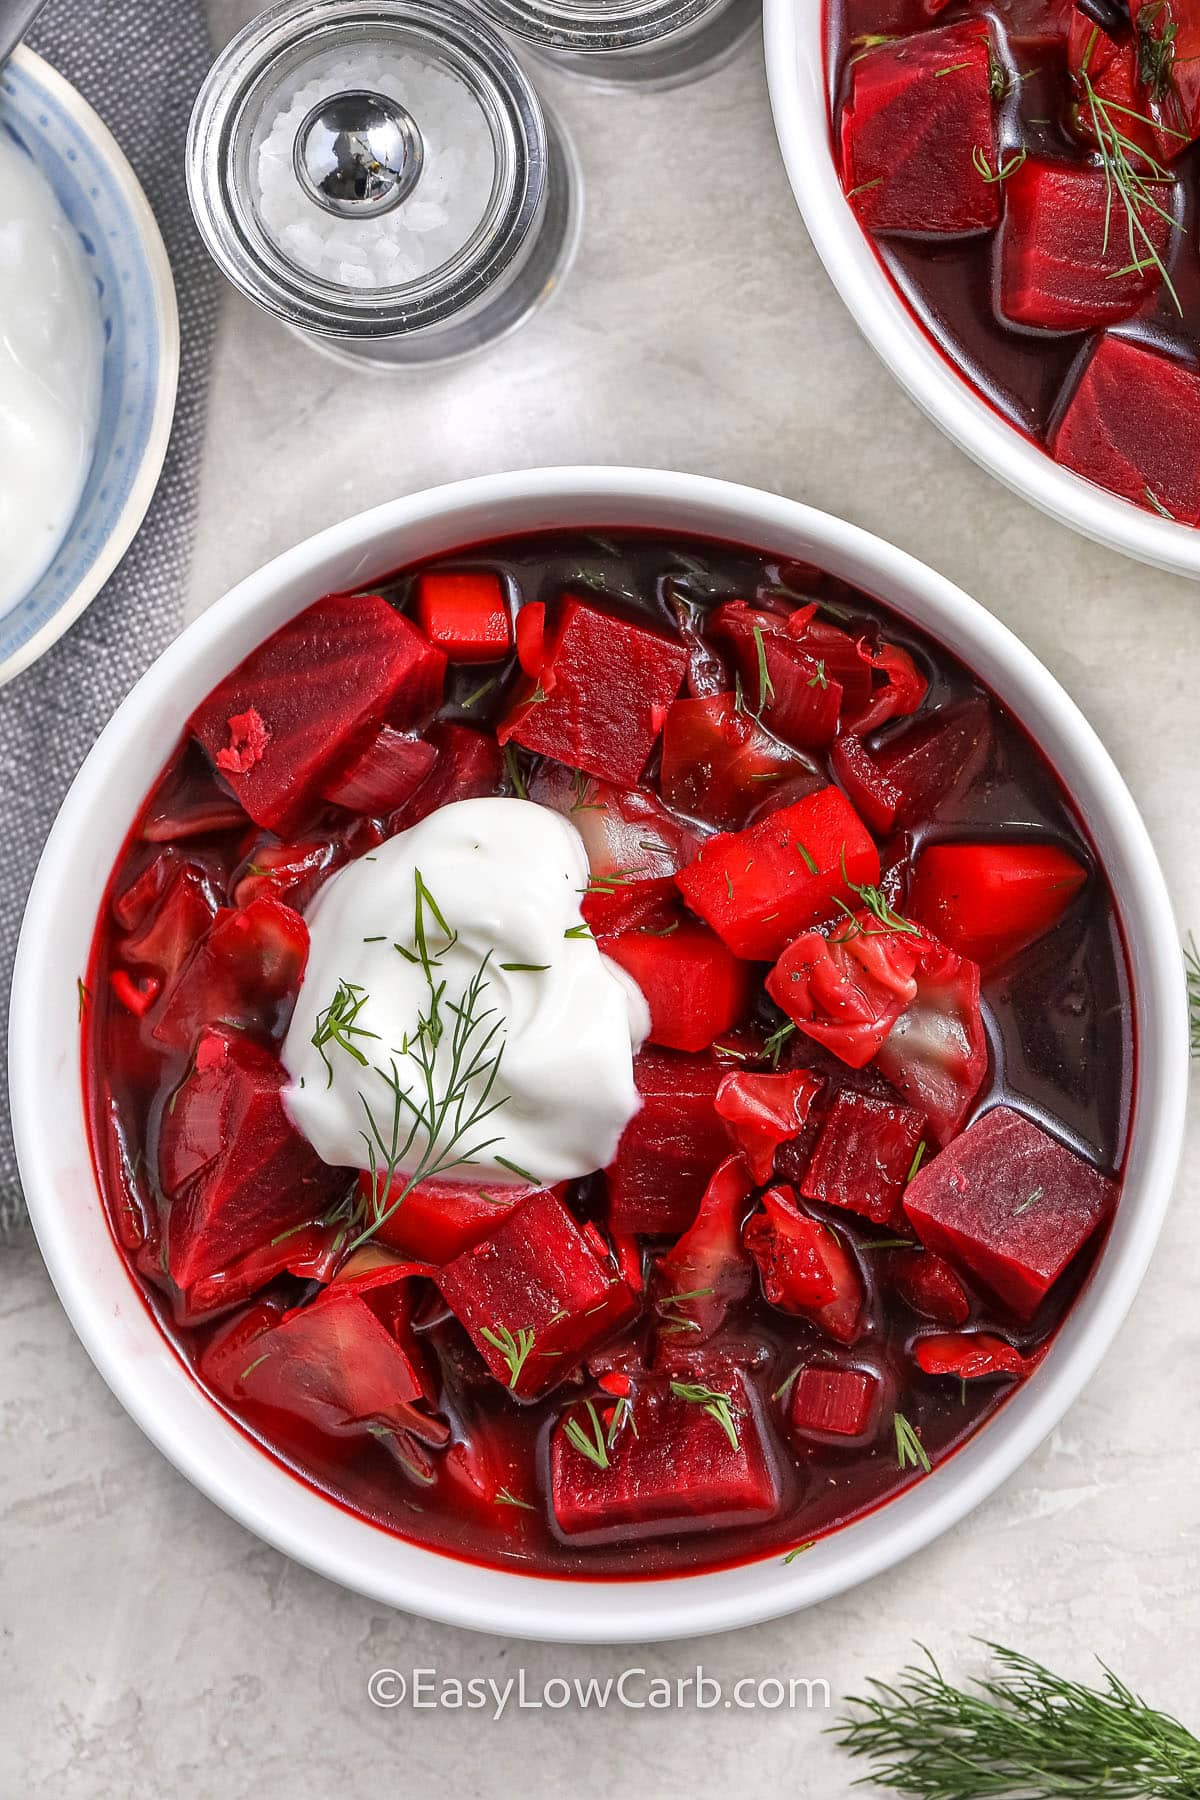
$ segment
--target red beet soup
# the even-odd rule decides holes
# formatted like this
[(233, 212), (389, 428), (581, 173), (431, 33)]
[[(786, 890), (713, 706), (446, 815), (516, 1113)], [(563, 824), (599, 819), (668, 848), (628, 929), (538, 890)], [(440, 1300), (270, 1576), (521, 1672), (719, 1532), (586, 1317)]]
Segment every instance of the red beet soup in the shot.
[(1144, 509), (1194, 526), (1200, 524), (1200, 254), (1197, 247), (1197, 141), (1200, 137), (1200, 0), (826, 0), (827, 57), (835, 151), (845, 192), (901, 296), (947, 357), (1001, 414), (1064, 466)]
[[(97, 1176), (116, 1242), (160, 1327), (215, 1403), (301, 1479), (398, 1537), (497, 1567), (573, 1577), (655, 1576), (792, 1551), (918, 1482), (976, 1430), (1036, 1366), (1093, 1265), (1118, 1196), (1134, 1081), (1128, 974), (1111, 892), (1072, 804), (1044, 756), (976, 674), (873, 598), (815, 568), (722, 543), (616, 532), (552, 532), (488, 543), (394, 575), (371, 594), (320, 598), (256, 649), (197, 709), (139, 812), (104, 894), (81, 1002), (84, 1071)], [(485, 816), (514, 844), (548, 830), (583, 870), (577, 889), (542, 892), (536, 863), (518, 868), (519, 897), (554, 940), (537, 960), (499, 961), (507, 872), (452, 893), (425, 862), (408, 902), (352, 943), (335, 938), (348, 900), (455, 819)], [(572, 1177), (516, 1147), (573, 1121), (518, 1101), (519, 1032), (538, 1037), (505, 995), (555, 983), (570, 958), (599, 998), (569, 1011), (556, 1061), (584, 1055), (630, 1097), (601, 1166)], [(414, 1004), (384, 1032), (361, 968), (366, 955)], [(350, 1149), (334, 1152), (308, 1121), (343, 1094), (355, 1119)], [(454, 974), (467, 941), (481, 952), (470, 983)], [(442, 1131), (452, 1104), (466, 1135)]]

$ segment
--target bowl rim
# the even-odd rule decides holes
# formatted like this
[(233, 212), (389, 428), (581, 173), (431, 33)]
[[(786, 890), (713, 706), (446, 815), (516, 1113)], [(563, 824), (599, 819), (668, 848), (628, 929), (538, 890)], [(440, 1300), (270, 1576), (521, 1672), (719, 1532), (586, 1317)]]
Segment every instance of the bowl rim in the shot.
[(6, 684), (39, 659), (78, 620), (101, 591), (132, 544), (154, 497), (165, 460), (175, 412), (181, 348), (177, 294), (170, 262), (158, 223), (132, 166), (104, 121), (81, 93), (44, 58), (23, 44), (14, 51), (11, 63), (42, 88), (78, 123), (111, 171), (136, 224), (153, 291), (160, 346), (153, 413), (142, 457), (126, 502), (96, 556), (74, 590), (45, 623), (0, 664), (0, 687)]
[(840, 297), (871, 347), (917, 406), (976, 463), (1051, 518), (1112, 549), (1182, 577), (1200, 578), (1200, 528), (1155, 516), (1065, 468), (1000, 415), (935, 344), (896, 290), (843, 192), (834, 161), (825, 78), (825, 0), (764, 0), (764, 47), (768, 88), (776, 133), (793, 194), (813, 244)]
[[(707, 477), (643, 469), (585, 466), (479, 477), (399, 499), (329, 528), (251, 574), (185, 629), (121, 704), (84, 763), (57, 817), (36, 875), (18, 945), (10, 1018), (10, 1098), (19, 1163), (31, 1216), (48, 1270), (77, 1334), (116, 1397), (170, 1461), (233, 1518), (304, 1565), (372, 1598), (453, 1625), (542, 1640), (591, 1643), (663, 1640), (760, 1622), (820, 1601), (901, 1561), (957, 1522), (1015, 1470), (1060, 1419), (1097, 1367), (1137, 1291), (1162, 1223), (1182, 1145), (1188, 1077), (1186, 1000), (1174, 917), (1147, 829), (1119, 773), (1076, 705), (1021, 640), (945, 578), (863, 529), (792, 500)], [(142, 794), (115, 798), (122, 761), (143, 776), (146, 733), (179, 726), (212, 679), (205, 652), (225, 670), (280, 621), (316, 598), (332, 567), (371, 580), (397, 564), (397, 536), (416, 533), (443, 546), (564, 521), (594, 525), (658, 523), (658, 530), (704, 531), (763, 546), (806, 548), (963, 653), (1043, 742), (1048, 734), (1079, 772), (1070, 788), (1091, 829), (1109, 832), (1129, 895), (1119, 899), (1133, 973), (1139, 1068), (1124, 1200), (1095, 1269), (1038, 1371), (956, 1455), (901, 1496), (823, 1540), (784, 1570), (777, 1553), (733, 1569), (677, 1578), (570, 1581), (486, 1568), (412, 1546), (343, 1511), (263, 1454), (203, 1393), (154, 1323), (115, 1248), (92, 1179), (83, 1210), (100, 1249), (81, 1230), (79, 1175), (63, 1145), (84, 1123), (74, 983), (64, 978), (62, 947), (75, 910), (91, 938), (95, 902), (80, 905), (79, 845), (90, 823), (107, 811), (121, 837)]]

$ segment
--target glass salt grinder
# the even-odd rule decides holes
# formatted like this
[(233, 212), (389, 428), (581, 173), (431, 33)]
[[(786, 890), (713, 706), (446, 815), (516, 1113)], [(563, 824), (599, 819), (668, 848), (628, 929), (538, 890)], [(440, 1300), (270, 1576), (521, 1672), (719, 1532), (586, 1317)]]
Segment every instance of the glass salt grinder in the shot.
[(727, 61), (761, 18), (761, 0), (477, 0), (483, 11), (545, 61), (607, 88), (663, 89), (684, 84), (710, 73)]
[(189, 133), (186, 170), (192, 207), (205, 244), (227, 278), (252, 300), (324, 348), (359, 367), (410, 368), (441, 362), (478, 349), (516, 328), (560, 284), (573, 253), (579, 230), (580, 184), (573, 149), (498, 33), (472, 10), (440, 0), (282, 0), (252, 21), (219, 55), (196, 102)]

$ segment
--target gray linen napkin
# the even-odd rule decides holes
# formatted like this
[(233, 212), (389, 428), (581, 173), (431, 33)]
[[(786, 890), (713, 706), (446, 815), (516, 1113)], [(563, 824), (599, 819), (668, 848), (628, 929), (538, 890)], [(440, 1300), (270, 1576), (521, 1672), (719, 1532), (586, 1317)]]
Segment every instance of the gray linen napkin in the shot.
[[(0, 693), (0, 812), (7, 842), (0, 864), (0, 993), (5, 1019), (19, 922), (40, 851), (71, 779), (116, 705), (180, 626), (194, 527), (199, 457), (216, 306), (217, 277), (195, 234), (184, 186), (184, 140), (191, 105), (212, 58), (202, 0), (51, 0), (30, 41), (95, 106), (131, 160), (162, 229), (174, 271), (181, 315), (182, 362), (178, 409), (162, 480), (140, 535), (104, 591), (61, 643)], [(8, 1117), (6, 1050), (0, 1048), (0, 1233), (13, 1231), (25, 1218)]]

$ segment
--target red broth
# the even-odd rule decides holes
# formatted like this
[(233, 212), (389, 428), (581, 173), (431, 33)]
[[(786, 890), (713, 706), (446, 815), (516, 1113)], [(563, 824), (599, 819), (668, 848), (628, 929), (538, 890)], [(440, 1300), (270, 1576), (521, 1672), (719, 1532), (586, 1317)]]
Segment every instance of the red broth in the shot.
[[(233, 1291), (224, 1268), (181, 1291), (168, 1270), (213, 1248), (179, 1237), (212, 1168), (194, 1148), (205, 1130), (206, 1028), (238, 1014), (239, 994), (212, 988), (211, 914), (242, 917), (264, 896), (302, 910), (336, 861), (363, 854), (411, 817), (422, 789), (387, 818), (310, 797), (288, 819), (288, 844), (246, 816), (234, 788), (187, 732), (139, 813), (102, 898), (82, 1012), (84, 1072), (95, 1167), (115, 1239), (159, 1326), (215, 1403), (299, 1478), (375, 1524), (417, 1544), (491, 1565), (567, 1577), (659, 1576), (789, 1551), (885, 1502), (946, 1458), (989, 1418), (1048, 1344), (1087, 1276), (1105, 1234), (1107, 1199), (1078, 1226), (1065, 1272), (1030, 1303), (1009, 1261), (979, 1279), (976, 1249), (897, 1251), (920, 1233), (944, 1247), (944, 1185), (930, 1175), (974, 1154), (975, 1122), (1009, 1117), (1064, 1165), (1072, 1194), (1114, 1196), (1125, 1152), (1134, 1075), (1128, 974), (1110, 889), (1067, 794), (1037, 748), (976, 675), (877, 601), (820, 571), (725, 544), (621, 532), (549, 533), (477, 546), (382, 584), (391, 607), (415, 614), (419, 575), (459, 569), (498, 574), (507, 612), (544, 602), (549, 645), (568, 593), (608, 620), (612, 643), (632, 624), (687, 652), (681, 698), (730, 708), (742, 760), (688, 759), (696, 713), (670, 713), (636, 790), (658, 802), (661, 835), (712, 858), (715, 826), (745, 830), (822, 794), (855, 749), (910, 787), (897, 824), (871, 833), (882, 875), (847, 891), (858, 926), (832, 901), (817, 922), (815, 954), (926, 955), (933, 928), (905, 919), (913, 901), (982, 957), (979, 1053), (939, 1152), (902, 1062), (856, 1067), (788, 1019), (767, 993), (757, 945), (731, 1019), (709, 1050), (641, 1053), (693, 1071), (708, 1098), (684, 1106), (701, 1180), (642, 1170), (623, 1139), (624, 1174), (571, 1183), (564, 1203), (611, 1291), (641, 1281), (623, 1317), (534, 1399), (517, 1399), (484, 1356), (459, 1284), (437, 1272), (339, 1290), (354, 1172), (333, 1173), (291, 1234), (253, 1224), (268, 1175), (245, 1191)], [(422, 617), (453, 651), (431, 721), (403, 716), (406, 737), (438, 747), (427, 783), (456, 768), (471, 793), (570, 795), (589, 831), (615, 802), (592, 778), (520, 746), (454, 761), (448, 727), (469, 728), (486, 745), (532, 683), (511, 652), (490, 663), (455, 661), (491, 623), (455, 602)], [(659, 1023), (661, 956), (680, 935), (723, 957), (681, 893), (715, 917), (725, 885), (603, 876), (583, 902), (606, 949), (636, 963)], [(736, 1181), (725, 1244), (704, 1281), (686, 1279), (675, 1251), (711, 1169), (750, 1144), (758, 1165)], [(737, 1075), (792, 1076), (808, 1114), (754, 1139), (715, 1117), (714, 1081)], [(249, 1067), (270, 1066), (295, 998), (281, 951), (282, 982), (266, 994), (261, 961), (233, 1053)], [(980, 900), (1000, 858), (1032, 847), (1055, 878), (1036, 874), (1037, 903)], [(321, 1320), (343, 1304), (365, 1330), (332, 1376), (322, 1362)], [(260, 1386), (283, 1319), (306, 1333), (292, 1385)], [(451, 1247), (436, 1202), (409, 1219), (416, 1250), (436, 1262)], [(958, 875), (947, 885), (925, 851), (977, 845), (966, 914)], [(822, 700), (842, 669), (836, 738), (795, 751), (765, 727), (821, 738), (832, 728)], [(1007, 1209), (1021, 1223), (1059, 1205), (1054, 1172)], [(527, 614), (521, 653), (555, 695), (555, 677)], [(867, 1153), (827, 1133), (837, 1112), (867, 1125)], [(564, 1416), (600, 1442), (604, 1469), (561, 1437)], [(937, 966), (959, 971), (940, 991), (961, 997), (972, 960), (936, 948)], [(255, 727), (235, 720), (227, 762), (254, 761)], [(702, 973), (683, 995), (688, 1031), (714, 985)], [(294, 675), (311, 683), (316, 731), (329, 657)], [(1040, 926), (1032, 941), (1004, 948), (1018, 913)], [(557, 1200), (543, 1203), (537, 1230), (563, 1231)], [(964, 1333), (983, 1378), (961, 1379)], [(425, 1386), (414, 1402), (404, 1371), (420, 1365)], [(375, 1385), (353, 1418), (344, 1393)], [(452, 780), (425, 793), (446, 802), (464, 791)], [(369, 806), (360, 775), (342, 794)], [(164, 1192), (165, 1165), (189, 1179)], [(755, 681), (762, 650), (775, 677)], [(774, 1215), (800, 1238), (772, 1236)], [(824, 858), (812, 835), (804, 865)]]
[[(1200, 36), (1200, 6), (1184, 0), (1059, 0), (827, 0), (825, 17), (832, 138), (844, 188), (895, 287), (934, 343), (1001, 415), (1061, 463), (1146, 510), (1194, 525), (1200, 522), (1200, 259), (1197, 254), (1196, 148), (1200, 116), (1190, 68)], [(918, 143), (912, 119), (956, 84), (954, 116)], [(972, 70), (975, 34), (983, 34), (986, 69)]]

